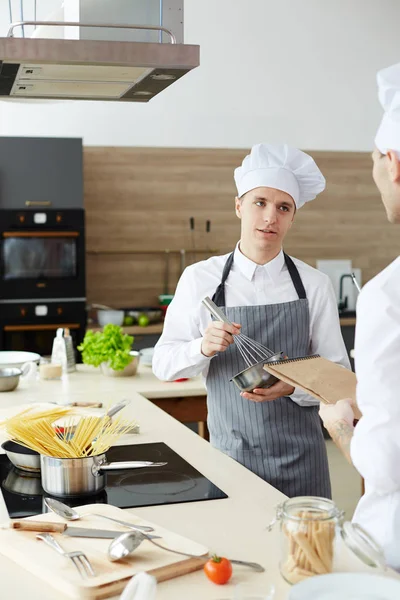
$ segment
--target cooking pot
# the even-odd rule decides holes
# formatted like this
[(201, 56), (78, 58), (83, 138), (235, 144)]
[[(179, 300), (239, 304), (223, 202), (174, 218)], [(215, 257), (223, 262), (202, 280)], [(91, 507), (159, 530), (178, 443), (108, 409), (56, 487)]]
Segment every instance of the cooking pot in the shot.
[(70, 497), (96, 494), (104, 489), (106, 485), (106, 472), (111, 471), (160, 466), (168, 464), (144, 461), (127, 461), (123, 462), (107, 463), (105, 454), (100, 455), (80, 458), (56, 458), (43, 455), (40, 455), (40, 460), (42, 483), (43, 489), (49, 494), (55, 496)]

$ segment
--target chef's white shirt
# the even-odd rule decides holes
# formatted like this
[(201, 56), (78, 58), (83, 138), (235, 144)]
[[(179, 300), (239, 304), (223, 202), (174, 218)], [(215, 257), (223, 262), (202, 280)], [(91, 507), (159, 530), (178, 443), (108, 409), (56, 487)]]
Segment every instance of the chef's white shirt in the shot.
[(393, 568), (400, 570), (400, 256), (378, 275), (364, 286), (357, 302), (357, 317), (355, 351), (355, 360), (357, 379), (357, 403), (363, 415), (355, 429), (351, 445), (351, 457), (354, 465), (365, 480), (365, 495), (361, 498), (353, 519), (366, 529), (384, 548), (387, 560)]
[[(185, 377), (189, 378), (201, 374), (206, 378), (211, 359), (201, 353), (202, 337), (211, 320), (210, 314), (201, 302), (207, 296), (212, 297), (221, 281), (223, 268), (230, 254), (221, 256), (216, 256), (187, 267), (181, 277), (173, 299), (167, 310), (162, 336), (156, 345), (153, 360), (153, 372), (159, 379), (167, 381)], [(234, 254), (234, 261), (225, 286), (225, 297), (227, 307), (277, 304), (297, 300), (298, 296), (285, 263), (283, 251), (265, 265), (258, 265), (243, 255), (237, 245)], [(348, 368), (350, 364), (341, 333), (336, 300), (333, 288), (329, 279), (326, 275), (297, 259), (293, 259), (302, 280), (309, 303), (310, 321), (310, 341), (309, 354), (317, 353)], [(317, 400), (297, 388), (290, 398), (300, 405), (312, 405), (319, 404)]]

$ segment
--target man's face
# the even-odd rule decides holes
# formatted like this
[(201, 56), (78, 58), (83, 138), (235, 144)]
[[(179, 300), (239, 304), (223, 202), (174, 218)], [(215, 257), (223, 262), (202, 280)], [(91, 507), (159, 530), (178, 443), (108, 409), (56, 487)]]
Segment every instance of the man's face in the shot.
[(381, 154), (381, 152), (376, 148), (372, 154), (373, 164), (373, 178), (378, 189), (381, 195), (388, 219), (392, 223), (400, 223), (400, 162), (397, 156), (394, 152), (390, 152), (386, 155)]
[(276, 249), (280, 248), (285, 237), (293, 222), (296, 208), (293, 198), (288, 194), (284, 192), (273, 188), (265, 187), (258, 187), (248, 192), (240, 199), (236, 198), (235, 204), (236, 214), (241, 221), (241, 236), (243, 241), (252, 245), (259, 250)]

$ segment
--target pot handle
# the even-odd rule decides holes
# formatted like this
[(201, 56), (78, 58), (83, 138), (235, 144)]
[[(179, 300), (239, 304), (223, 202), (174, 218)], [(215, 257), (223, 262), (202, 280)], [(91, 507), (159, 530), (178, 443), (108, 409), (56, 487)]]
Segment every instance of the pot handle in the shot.
[(154, 467), (158, 467), (163, 466), (169, 464), (165, 462), (137, 461), (121, 461), (123, 462), (104, 463), (106, 464), (93, 465), (92, 469), (92, 473), (95, 475), (101, 474), (101, 472), (105, 471), (124, 470), (140, 468)]

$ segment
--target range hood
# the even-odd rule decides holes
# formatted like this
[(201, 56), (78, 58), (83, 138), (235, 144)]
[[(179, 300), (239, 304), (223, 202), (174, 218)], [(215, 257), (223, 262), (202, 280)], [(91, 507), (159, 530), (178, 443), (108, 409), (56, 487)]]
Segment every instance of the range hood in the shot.
[[(164, 27), (140, 25), (124, 25), (55, 21), (22, 21), (11, 25), (6, 38), (0, 38), (0, 99), (13, 98), (24, 99), (56, 99), (116, 101), (125, 102), (147, 102), (192, 69), (199, 66), (199, 45), (177, 44), (174, 35)], [(25, 25), (92, 27), (99, 27), (146, 30), (153, 30), (165, 33), (169, 36), (170, 43), (127, 42), (119, 41), (50, 39), (46, 38), (13, 38), (13, 28)]]

